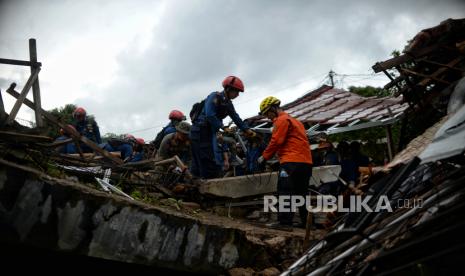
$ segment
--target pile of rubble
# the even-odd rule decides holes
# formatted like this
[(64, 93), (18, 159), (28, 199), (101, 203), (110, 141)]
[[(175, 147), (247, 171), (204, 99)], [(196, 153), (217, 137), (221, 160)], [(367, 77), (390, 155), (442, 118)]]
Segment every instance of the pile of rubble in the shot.
[(388, 196), (393, 211), (348, 213), (319, 241), (313, 244), (300, 259), (287, 270), (283, 275), (386, 275), (390, 274), (409, 275), (428, 275), (461, 274), (465, 243), (462, 233), (465, 229), (465, 189), (463, 185), (465, 178), (465, 104), (465, 61), (465, 19), (455, 20), (449, 19), (435, 27), (421, 31), (406, 48), (403, 54), (373, 66), (376, 72), (384, 71), (392, 80), (384, 88), (394, 90), (395, 95), (402, 95), (410, 106), (404, 121), (405, 126), (414, 126), (417, 131), (423, 127), (424, 133), (415, 137), (384, 170), (371, 177), (368, 184), (369, 206), (373, 207), (381, 196)]

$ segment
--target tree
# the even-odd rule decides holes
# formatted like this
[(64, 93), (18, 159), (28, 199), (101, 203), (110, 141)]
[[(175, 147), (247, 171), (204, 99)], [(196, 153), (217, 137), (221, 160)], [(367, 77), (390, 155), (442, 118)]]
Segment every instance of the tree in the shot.
[[(56, 108), (53, 109), (48, 111), (51, 114), (61, 122), (65, 124), (72, 124), (73, 122), (73, 113), (77, 106), (73, 104), (66, 104), (65, 106)], [(48, 123), (47, 125), (46, 123), (46, 135), (53, 138), (56, 138), (60, 136), (59, 127), (53, 124)], [(95, 116), (87, 114), (89, 115), (86, 116), (91, 119), (95, 120)]]
[(350, 86), (349, 89), (350, 92), (357, 94), (364, 97), (374, 97), (372, 96), (381, 97), (385, 97), (390, 96), (390, 92), (382, 88), (378, 87), (374, 87), (370, 86), (360, 87)]
[[(66, 106), (55, 108), (54, 109), (47, 111), (51, 114), (61, 122), (65, 124), (71, 124), (73, 120), (72, 114), (77, 107), (73, 104), (64, 105)], [(56, 138), (60, 136), (59, 127), (53, 124), (46, 122), (46, 135), (53, 138)]]
[(102, 137), (102, 142), (104, 143), (109, 142), (107, 141), (114, 138), (119, 139), (124, 139), (126, 135), (124, 134), (107, 133), (105, 133)]

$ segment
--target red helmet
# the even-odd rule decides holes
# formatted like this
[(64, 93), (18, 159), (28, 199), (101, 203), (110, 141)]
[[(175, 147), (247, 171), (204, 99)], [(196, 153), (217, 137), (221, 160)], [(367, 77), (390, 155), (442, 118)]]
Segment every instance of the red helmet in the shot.
[(144, 145), (145, 144), (145, 140), (142, 138), (136, 138), (136, 143), (140, 145)]
[(172, 110), (169, 114), (169, 119), (172, 120), (176, 120), (181, 121), (186, 120), (186, 117), (185, 116), (181, 111), (177, 110)]
[(228, 76), (223, 80), (222, 85), (225, 88), (229, 86), (234, 88), (240, 91), (240, 92), (244, 92), (244, 85), (242, 81), (242, 80), (235, 76)]
[(128, 140), (135, 140), (136, 139), (133, 135), (129, 134), (126, 134), (125, 138)]
[(86, 110), (84, 108), (80, 107), (79, 107), (75, 109), (73, 113), (73, 118), (79, 118), (77, 117), (84, 118), (86, 115)]

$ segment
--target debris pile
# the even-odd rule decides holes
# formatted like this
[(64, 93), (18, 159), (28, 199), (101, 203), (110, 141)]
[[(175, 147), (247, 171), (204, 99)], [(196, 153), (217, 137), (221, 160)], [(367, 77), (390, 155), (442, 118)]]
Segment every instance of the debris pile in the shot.
[(416, 133), (415, 137), (397, 157), (381, 171), (375, 174), (369, 179), (365, 196), (368, 200), (368, 205), (373, 209), (381, 197), (388, 197), (392, 211), (372, 212), (366, 211), (342, 214), (341, 218), (321, 240), (312, 244), (305, 254), (286, 271), (283, 275), (386, 275), (390, 274), (409, 275), (432, 275), (455, 274), (462, 269), (461, 265), (464, 255), (465, 240), (462, 234), (465, 229), (464, 210), (465, 189), (462, 184), (465, 180), (465, 147), (463, 142), (465, 138), (465, 107), (463, 103), (465, 92), (463, 85), (465, 68), (465, 19), (454, 20), (450, 19), (435, 27), (421, 31), (406, 48), (403, 54), (372, 66), (376, 72), (384, 72), (393, 80), (384, 87), (393, 90), (396, 95), (402, 95), (410, 107), (406, 112), (404, 124), (416, 127), (417, 132), (423, 128), (417, 127), (423, 123), (424, 134)]

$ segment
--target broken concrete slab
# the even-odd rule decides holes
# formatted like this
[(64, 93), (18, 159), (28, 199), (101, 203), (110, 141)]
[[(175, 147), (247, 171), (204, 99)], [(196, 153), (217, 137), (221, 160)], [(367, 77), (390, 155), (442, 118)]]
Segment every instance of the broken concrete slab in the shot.
[(218, 197), (237, 198), (272, 193), (276, 192), (278, 176), (277, 172), (264, 173), (251, 175), (223, 178), (210, 179), (201, 184), (199, 188), (200, 193), (204, 194), (218, 196)]
[[(278, 172), (268, 172), (257, 174), (233, 177), (210, 179), (201, 184), (199, 188), (200, 193), (210, 195), (235, 199), (238, 198), (268, 194), (277, 192)], [(309, 183), (316, 186), (320, 186), (323, 183), (338, 181), (337, 177), (341, 171), (341, 166), (337, 165), (332, 165), (330, 166), (324, 166), (314, 167), (312, 171), (312, 176)]]

